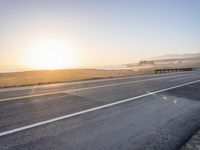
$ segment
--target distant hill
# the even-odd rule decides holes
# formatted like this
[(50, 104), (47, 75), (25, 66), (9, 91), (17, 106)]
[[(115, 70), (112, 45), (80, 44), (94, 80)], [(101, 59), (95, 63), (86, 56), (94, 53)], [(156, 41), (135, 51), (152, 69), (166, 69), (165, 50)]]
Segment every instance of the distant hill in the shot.
[(172, 54), (166, 55), (155, 57), (145, 60), (141, 60), (140, 62), (136, 63), (125, 64), (125, 66), (130, 68), (133, 67), (162, 67), (164, 65), (173, 66), (177, 65), (175, 66), (186, 66), (190, 65), (191, 66), (195, 66), (200, 65), (200, 53), (186, 53), (184, 54)]
[(163, 60), (178, 59), (187, 59), (196, 58), (200, 58), (200, 53), (186, 53), (184, 54), (171, 54), (155, 57), (148, 59), (151, 60)]

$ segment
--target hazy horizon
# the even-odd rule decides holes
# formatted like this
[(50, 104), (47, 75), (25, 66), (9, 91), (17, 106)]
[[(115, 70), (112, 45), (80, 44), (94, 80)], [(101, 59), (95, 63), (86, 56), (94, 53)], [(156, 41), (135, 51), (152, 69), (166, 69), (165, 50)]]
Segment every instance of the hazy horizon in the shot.
[(0, 1), (0, 65), (0, 72), (7, 71), (50, 69), (78, 68), (83, 67), (93, 67), (124, 64), (137, 62), (137, 61), (168, 54), (174, 54), (193, 53), (200, 52), (200, 32), (199, 28), (200, 24), (199, 16), (200, 12), (200, 1), (194, 0), (171, 0), (167, 1), (155, 0), (116, 1), (112, 0), (108, 1), (76, 0), (72, 1), (60, 0), (10, 0), (6, 1)]

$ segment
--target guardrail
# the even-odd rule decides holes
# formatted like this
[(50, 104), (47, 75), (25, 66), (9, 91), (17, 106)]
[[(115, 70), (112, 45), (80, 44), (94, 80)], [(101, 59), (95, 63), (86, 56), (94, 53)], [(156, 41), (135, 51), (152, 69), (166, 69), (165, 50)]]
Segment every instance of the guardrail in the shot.
[(197, 69), (198, 71), (198, 68), (177, 68), (173, 69), (157, 69), (153, 72), (155, 72), (155, 74), (164, 73), (175, 72), (188, 71), (192, 71)]

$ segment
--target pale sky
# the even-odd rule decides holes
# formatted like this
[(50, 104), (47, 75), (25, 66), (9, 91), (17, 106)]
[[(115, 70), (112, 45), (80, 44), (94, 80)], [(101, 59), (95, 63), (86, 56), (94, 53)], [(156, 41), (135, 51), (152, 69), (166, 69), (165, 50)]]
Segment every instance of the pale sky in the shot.
[[(37, 60), (39, 54), (44, 53), (40, 56), (44, 59), (50, 59), (56, 56), (58, 61), (60, 56), (55, 53), (59, 53), (65, 59), (68, 65), (63, 64), (63, 67), (68, 67), (99, 66), (121, 64), (135, 62), (139, 60), (161, 55), (175, 53), (189, 53), (200, 52), (200, 1), (198, 0), (116, 0), (73, 0), (69, 1), (65, 0), (0, 0), (0, 70), (15, 70), (23, 68), (31, 68), (31, 64), (42, 67), (46, 65), (41, 65), (44, 61), (34, 64)], [(55, 52), (51, 54), (49, 47), (53, 47)], [(55, 51), (57, 45), (59, 50)], [(43, 58), (47, 54), (48, 58)], [(44, 47), (47, 48), (42, 52)], [(42, 43), (50, 43), (45, 45)]]

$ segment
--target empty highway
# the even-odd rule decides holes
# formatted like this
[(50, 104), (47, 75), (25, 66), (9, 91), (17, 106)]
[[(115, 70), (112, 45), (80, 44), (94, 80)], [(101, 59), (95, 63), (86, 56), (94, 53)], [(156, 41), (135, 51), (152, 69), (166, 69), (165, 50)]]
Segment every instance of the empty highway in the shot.
[(200, 72), (195, 71), (191, 72), (183, 72), (138, 76), (83, 81), (77, 82), (14, 88), (0, 89), (0, 149), (5, 150), (63, 150), (157, 150), (178, 150), (183, 143), (200, 127)]

